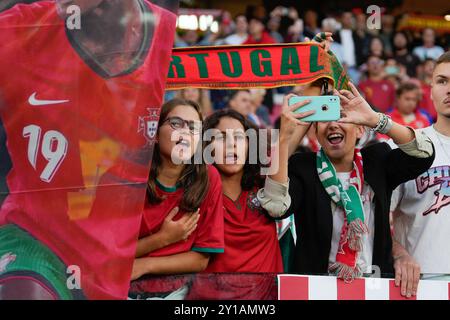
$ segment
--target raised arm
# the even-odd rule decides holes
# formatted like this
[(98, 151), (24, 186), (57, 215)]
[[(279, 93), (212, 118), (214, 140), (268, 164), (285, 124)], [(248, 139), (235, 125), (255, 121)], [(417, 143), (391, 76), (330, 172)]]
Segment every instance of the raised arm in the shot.
[[(275, 148), (275, 157), (273, 157), (271, 166), (275, 169), (270, 177), (273, 180), (280, 183), (286, 183), (288, 179), (287, 177), (288, 171), (288, 161), (289, 157), (298, 146), (298, 145), (291, 145), (292, 142), (297, 143), (297, 139), (302, 140), (312, 124), (300, 120), (314, 114), (314, 110), (304, 112), (294, 113), (298, 108), (301, 112), (302, 107), (307, 105), (312, 101), (306, 100), (289, 106), (289, 99), (296, 96), (293, 94), (289, 94), (284, 97), (279, 136), (279, 142)], [(291, 136), (296, 133), (295, 139)]]
[(301, 140), (305, 135), (311, 124), (299, 120), (316, 113), (312, 111), (295, 113), (293, 112), (311, 102), (308, 100), (289, 106), (289, 99), (296, 95), (290, 94), (284, 97), (283, 106), (281, 117), (281, 124), (279, 134), (279, 140), (272, 150), (271, 166), (269, 175), (266, 177), (265, 186), (258, 191), (258, 198), (263, 208), (267, 210), (270, 216), (275, 217), (279, 217), (285, 214), (291, 203), (289, 192), (288, 169), (288, 161), (290, 154), (289, 149), (295, 147), (290, 145), (293, 133), (297, 131)]

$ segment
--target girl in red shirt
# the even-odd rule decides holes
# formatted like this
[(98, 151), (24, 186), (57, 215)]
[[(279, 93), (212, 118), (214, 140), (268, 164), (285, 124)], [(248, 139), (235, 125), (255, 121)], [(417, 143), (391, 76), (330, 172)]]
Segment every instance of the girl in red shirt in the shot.
[[(215, 168), (207, 165), (202, 161), (195, 161), (196, 151), (202, 151), (200, 141), (202, 134), (202, 118), (200, 108), (195, 102), (179, 99), (173, 99), (162, 106), (150, 174), (148, 182), (147, 199), (144, 210), (137, 250), (132, 276), (132, 281), (144, 275), (164, 275), (193, 273), (203, 271), (207, 266), (211, 256), (224, 250), (223, 212), (220, 176)], [(188, 277), (180, 278), (149, 278), (146, 282), (147, 291), (157, 297), (165, 297), (172, 292), (183, 287), (187, 281)]]
[(246, 132), (250, 129), (258, 133), (258, 128), (236, 111), (229, 109), (218, 111), (205, 120), (205, 131), (210, 130), (215, 131), (211, 144), (214, 154), (214, 165), (221, 174), (225, 225), (225, 253), (212, 259), (205, 272), (282, 272), (283, 269), (275, 222), (266, 212), (257, 197), (258, 190), (264, 186), (264, 180), (261, 176), (261, 162), (250, 164), (249, 152), (257, 152), (255, 144), (246, 136)]

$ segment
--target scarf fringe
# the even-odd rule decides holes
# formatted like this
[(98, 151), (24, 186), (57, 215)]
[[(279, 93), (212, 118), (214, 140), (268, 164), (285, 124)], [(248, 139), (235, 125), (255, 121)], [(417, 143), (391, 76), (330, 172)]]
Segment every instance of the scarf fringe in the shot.
[(368, 234), (369, 232), (368, 226), (360, 219), (355, 219), (348, 225), (347, 236), (347, 237), (349, 248), (355, 251), (359, 252), (363, 250), (363, 236), (364, 234)]
[(340, 262), (336, 262), (329, 267), (329, 272), (336, 276), (338, 278), (343, 280), (347, 283), (351, 283), (356, 278), (362, 277), (362, 272), (358, 264), (356, 264), (354, 268), (350, 266)]

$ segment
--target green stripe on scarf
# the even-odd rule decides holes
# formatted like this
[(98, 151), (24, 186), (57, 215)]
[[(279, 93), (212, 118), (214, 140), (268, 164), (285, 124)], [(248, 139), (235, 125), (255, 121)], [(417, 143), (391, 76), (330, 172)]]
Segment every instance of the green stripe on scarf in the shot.
[[(363, 275), (357, 263), (358, 254), (363, 250), (363, 235), (369, 232), (364, 220), (364, 211), (360, 193), (363, 185), (362, 159), (357, 149), (355, 152), (354, 163), (354, 167), (351, 174), (351, 182), (348, 189), (344, 190), (341, 182), (338, 178), (335, 169), (333, 165), (322, 148), (317, 154), (316, 166), (319, 177), (324, 188), (335, 204), (343, 209), (345, 213), (345, 222), (342, 230), (336, 259), (336, 263), (329, 267), (329, 271), (333, 273), (337, 276), (351, 282), (354, 278)], [(358, 181), (356, 185), (352, 183), (352, 179)], [(360, 191), (357, 186), (360, 186)]]

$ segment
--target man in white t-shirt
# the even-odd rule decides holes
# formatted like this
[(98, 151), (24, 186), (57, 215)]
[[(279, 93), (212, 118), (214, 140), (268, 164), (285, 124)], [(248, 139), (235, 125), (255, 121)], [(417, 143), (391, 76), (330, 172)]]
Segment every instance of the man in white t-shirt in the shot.
[[(419, 177), (403, 184), (393, 193), (391, 208), (394, 212), (394, 236), (393, 253), (397, 278), (396, 282), (402, 281), (402, 291), (406, 290), (408, 294), (415, 294), (421, 271), (424, 279), (437, 279), (450, 281), (450, 161), (450, 52), (446, 52), (439, 57), (433, 74), (431, 95), (437, 112), (437, 120), (434, 125), (420, 130), (426, 134), (432, 141), (435, 147), (435, 159), (430, 169)], [(404, 288), (403, 283), (405, 279), (408, 287)]]
[(339, 60), (346, 66), (349, 76), (357, 85), (359, 82), (360, 77), (357, 64), (356, 45), (354, 37), (353, 22), (353, 14), (350, 12), (344, 12), (341, 17), (342, 29), (338, 33), (342, 47), (342, 60)]

